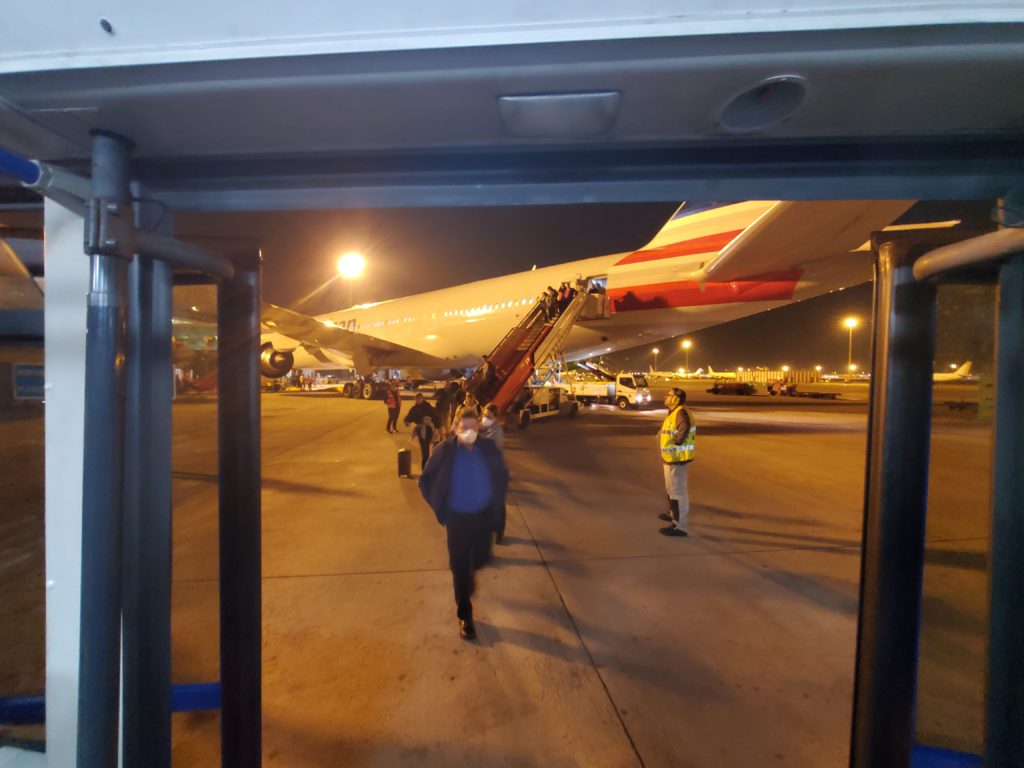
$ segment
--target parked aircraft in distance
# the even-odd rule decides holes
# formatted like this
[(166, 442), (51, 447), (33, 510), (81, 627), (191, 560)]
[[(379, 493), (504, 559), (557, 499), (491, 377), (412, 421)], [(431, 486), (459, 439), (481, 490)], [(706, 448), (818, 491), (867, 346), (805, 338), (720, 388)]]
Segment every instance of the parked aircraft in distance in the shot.
[(933, 373), (933, 382), (938, 383), (961, 382), (976, 381), (976, 377), (971, 375), (972, 361), (967, 361), (953, 372), (949, 373)]

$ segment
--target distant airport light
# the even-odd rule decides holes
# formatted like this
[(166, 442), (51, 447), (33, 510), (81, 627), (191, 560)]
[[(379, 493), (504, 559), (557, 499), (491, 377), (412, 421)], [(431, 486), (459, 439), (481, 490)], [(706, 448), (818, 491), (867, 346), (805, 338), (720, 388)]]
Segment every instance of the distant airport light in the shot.
[(741, 365), (737, 369), (738, 372), (741, 373), (745, 370), (744, 369)]
[(685, 352), (686, 356), (685, 363), (685, 368), (688, 373), (689, 371), (689, 351), (693, 345), (692, 340), (688, 339), (684, 339), (681, 343), (681, 347)]
[(959, 366), (955, 363), (951, 363), (953, 364), (950, 364), (950, 369), (955, 371)]
[(843, 325), (847, 328), (851, 329), (855, 328), (859, 326), (859, 322), (858, 318), (854, 317), (848, 317), (843, 321)]
[(783, 365), (782, 367), (782, 371), (784, 372), (788, 372), (790, 369), (791, 368), (787, 365)]
[(814, 368), (816, 372), (820, 373), (822, 370), (822, 366), (820, 365), (816, 365)]
[(851, 373), (856, 371), (858, 367), (855, 363), (850, 363), (848, 367)]
[(199, 310), (198, 306), (193, 305), (192, 307), (191, 305), (191, 310), (194, 312), (199, 312)]

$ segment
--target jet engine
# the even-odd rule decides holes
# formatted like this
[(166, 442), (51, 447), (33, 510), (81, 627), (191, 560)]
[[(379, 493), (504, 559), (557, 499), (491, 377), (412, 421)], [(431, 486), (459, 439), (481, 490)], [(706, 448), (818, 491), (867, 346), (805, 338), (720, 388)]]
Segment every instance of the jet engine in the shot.
[(294, 356), (292, 351), (280, 351), (275, 349), (271, 342), (266, 342), (261, 345), (260, 360), (260, 372), (262, 376), (269, 378), (278, 378), (287, 375), (294, 366)]

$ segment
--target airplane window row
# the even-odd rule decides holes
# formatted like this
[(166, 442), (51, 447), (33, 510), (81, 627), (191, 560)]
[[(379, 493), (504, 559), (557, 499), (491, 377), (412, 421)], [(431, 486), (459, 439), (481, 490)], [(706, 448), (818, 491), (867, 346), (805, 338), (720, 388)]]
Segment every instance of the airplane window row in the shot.
[(451, 310), (444, 313), (444, 317), (466, 316), (470, 316), (508, 309), (519, 306), (526, 306), (531, 305), (536, 301), (532, 298), (525, 298), (518, 300), (510, 300), (494, 304), (487, 304), (465, 309)]
[[(444, 312), (444, 317), (473, 316), (516, 307), (533, 305), (536, 301), (533, 297), (514, 300), (510, 300), (494, 304), (489, 304), (468, 308), (448, 311)], [(375, 328), (413, 322), (417, 319), (413, 317), (404, 317), (399, 319), (379, 320), (372, 323), (354, 325), (353, 330), (361, 330), (365, 328)], [(330, 325), (335, 325), (330, 321), (326, 322)], [(431, 318), (436, 317), (433, 312)]]

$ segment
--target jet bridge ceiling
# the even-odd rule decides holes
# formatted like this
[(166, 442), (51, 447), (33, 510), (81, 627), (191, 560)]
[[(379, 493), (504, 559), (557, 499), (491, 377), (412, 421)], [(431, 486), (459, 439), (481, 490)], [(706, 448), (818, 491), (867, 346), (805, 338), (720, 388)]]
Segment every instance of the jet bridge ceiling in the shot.
[[(90, 129), (112, 130), (132, 139), (141, 176), (178, 208), (325, 207), (339, 205), (489, 202), (488, 189), (508, 190), (504, 202), (616, 199), (624, 200), (745, 197), (987, 197), (1020, 180), (1024, 130), (1024, 23), (990, 23), (1024, 19), (1019, 4), (893, 2), (885, 11), (859, 0), (823, 6), (809, 1), (757, 5), (741, 2), (640, 3), (627, 20), (612, 3), (568, 3), (558, 11), (530, 1), (456, 16), (460, 3), (444, 4), (433, 19), (362, 10), (345, 36), (335, 31), (347, 21), (329, 4), (314, 4), (324, 15), (322, 35), (311, 34), (309, 9), (270, 34), (271, 7), (256, 2), (235, 23), (205, 6), (198, 28), (185, 23), (201, 14), (192, 0), (157, 10), (135, 3), (70, 3), (18, 7), (13, 21), (24, 31), (0, 55), (0, 143), (30, 156), (70, 162), (87, 157)], [(912, 185), (897, 183), (901, 169), (918, 180)], [(933, 183), (944, 176), (955, 177), (952, 189)], [(803, 182), (778, 189), (782, 176)]]

